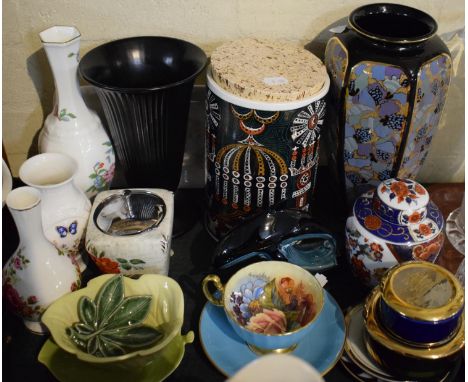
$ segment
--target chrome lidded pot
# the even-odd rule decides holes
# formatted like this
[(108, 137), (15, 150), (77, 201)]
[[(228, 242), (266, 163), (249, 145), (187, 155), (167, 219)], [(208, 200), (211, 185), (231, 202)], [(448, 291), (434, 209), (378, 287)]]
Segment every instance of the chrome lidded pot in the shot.
[(352, 215), (348, 219), (346, 225), (346, 248), (353, 273), (365, 284), (371, 286), (377, 285), (386, 270), (399, 263), (411, 260), (423, 260), (431, 262), (435, 262), (444, 242), (444, 221), (442, 213), (434, 203), (430, 200), (428, 192), (423, 186), (413, 180), (393, 178), (381, 182), (375, 190), (364, 193), (355, 201)]
[(99, 269), (105, 273), (121, 273), (125, 275), (145, 274), (150, 273), (168, 275), (169, 265), (174, 208), (174, 196), (171, 191), (160, 189), (126, 189), (124, 190), (112, 190), (99, 193), (95, 199), (89, 219), (86, 237), (86, 250)]

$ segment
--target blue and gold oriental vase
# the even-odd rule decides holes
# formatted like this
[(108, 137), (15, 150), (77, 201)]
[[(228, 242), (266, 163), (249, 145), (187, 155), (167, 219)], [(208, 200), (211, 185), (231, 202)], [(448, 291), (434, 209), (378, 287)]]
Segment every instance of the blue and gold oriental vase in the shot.
[(452, 63), (448, 48), (436, 34), (437, 24), (433, 18), (420, 10), (397, 4), (369, 4), (356, 9), (349, 16), (347, 28), (341, 33), (335, 34), (328, 42), (325, 54), (325, 63), (331, 79), (330, 107), (337, 112), (332, 122), (336, 135), (337, 145), (331, 158), (336, 158), (340, 177), (346, 189), (348, 201), (352, 202), (358, 195), (378, 185), (382, 181), (393, 177), (415, 179), (428, 154), (429, 147), (440, 120), (450, 82)]

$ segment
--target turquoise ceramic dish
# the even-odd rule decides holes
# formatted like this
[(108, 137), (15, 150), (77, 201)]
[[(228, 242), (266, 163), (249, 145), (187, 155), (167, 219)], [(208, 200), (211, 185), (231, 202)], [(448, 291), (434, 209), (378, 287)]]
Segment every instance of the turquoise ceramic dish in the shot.
[[(207, 302), (202, 312), (199, 325), (199, 333), (202, 346), (209, 360), (219, 371), (228, 377), (232, 376), (246, 365), (260, 356), (251, 349), (242, 338), (236, 334), (223, 309)], [(343, 313), (337, 303), (329, 293), (324, 290), (324, 305), (323, 310), (316, 322), (316, 328), (307, 334), (290, 354), (298, 357), (306, 361), (319, 371), (322, 376), (328, 373), (338, 361), (341, 356), (344, 346), (346, 330)]]
[(167, 346), (180, 331), (183, 322), (184, 302), (182, 290), (176, 281), (164, 275), (144, 275), (136, 280), (119, 275), (103, 275), (91, 280), (85, 288), (66, 295), (54, 302), (43, 315), (42, 321), (49, 329), (54, 340), (61, 349), (76, 356), (79, 360), (99, 364), (125, 361), (133, 358), (132, 364), (146, 362), (145, 357), (155, 353)]

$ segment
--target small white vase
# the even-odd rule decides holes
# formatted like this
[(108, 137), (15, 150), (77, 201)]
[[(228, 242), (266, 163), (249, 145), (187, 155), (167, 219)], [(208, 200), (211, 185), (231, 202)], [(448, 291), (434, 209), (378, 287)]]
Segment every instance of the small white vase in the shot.
[(18, 230), (20, 241), (18, 248), (3, 267), (3, 295), (16, 313), (22, 318), (26, 327), (36, 333), (47, 333), (47, 328), (40, 323), (41, 315), (50, 304), (63, 295), (80, 287), (80, 272), (68, 257), (62, 255), (45, 237), (42, 229), (41, 212), (41, 199), (39, 191), (31, 187), (20, 187), (10, 192), (7, 198), (6, 203), (12, 215)]
[(68, 154), (76, 160), (79, 167), (74, 181), (80, 189), (84, 191), (89, 199), (99, 192), (108, 189), (113, 178), (115, 166), (115, 156), (111, 142), (97, 114), (86, 106), (80, 90), (77, 73), (81, 35), (75, 27), (63, 26), (55, 26), (44, 31), (39, 34), (53, 74), (56, 91), (55, 96), (54, 109), (47, 117), (39, 137), (39, 153), (54, 152)]
[(78, 169), (78, 165), (74, 159), (64, 154), (54, 153), (45, 153), (31, 157), (21, 165), (19, 172), (20, 179), (27, 185), (40, 190), (42, 201), (42, 225), (46, 237), (59, 251), (78, 263), (82, 272), (86, 267), (79, 254), (79, 246), (84, 234), (91, 207), (90, 202), (83, 191), (78, 188), (73, 181)]

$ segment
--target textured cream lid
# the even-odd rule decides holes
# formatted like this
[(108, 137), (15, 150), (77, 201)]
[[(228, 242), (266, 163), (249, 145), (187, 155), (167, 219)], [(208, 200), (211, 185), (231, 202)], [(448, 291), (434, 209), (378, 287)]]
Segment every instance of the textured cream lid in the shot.
[(214, 51), (211, 57), (211, 65), (213, 78), (223, 89), (244, 98), (260, 101), (273, 102), (284, 102), (295, 101), (313, 96), (323, 88), (327, 75), (326, 68), (319, 58), (303, 48), (286, 42), (245, 38), (223, 44)]

